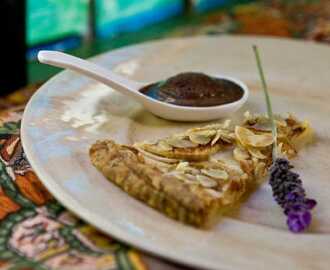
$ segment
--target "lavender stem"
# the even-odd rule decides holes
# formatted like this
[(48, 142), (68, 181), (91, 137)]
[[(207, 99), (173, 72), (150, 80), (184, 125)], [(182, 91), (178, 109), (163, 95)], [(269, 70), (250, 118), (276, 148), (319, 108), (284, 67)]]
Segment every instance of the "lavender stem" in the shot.
[(258, 49), (256, 45), (253, 45), (253, 49), (255, 54), (258, 70), (261, 79), (263, 90), (265, 97), (267, 105), (267, 111), (269, 120), (271, 124), (272, 134), (274, 142), (273, 143), (272, 156), (273, 162), (276, 160), (277, 156), (277, 127), (274, 120), (273, 114), (272, 107), (268, 90), (262, 66)]

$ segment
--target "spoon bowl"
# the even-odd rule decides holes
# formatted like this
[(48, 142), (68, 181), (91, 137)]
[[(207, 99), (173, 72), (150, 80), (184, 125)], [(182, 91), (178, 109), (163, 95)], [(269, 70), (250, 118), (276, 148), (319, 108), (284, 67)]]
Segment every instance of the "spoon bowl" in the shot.
[(207, 121), (223, 118), (236, 111), (247, 101), (249, 94), (249, 89), (243, 82), (235, 78), (222, 75), (213, 75), (213, 77), (230, 81), (238, 85), (243, 91), (242, 97), (238, 100), (230, 103), (214, 106), (201, 107), (185, 106), (176, 105), (160, 101), (145, 95), (139, 91), (139, 90), (151, 83), (143, 83), (134, 81), (119, 75), (105, 68), (91, 62), (65, 53), (54, 51), (40, 51), (38, 54), (38, 60), (42, 63), (58, 67), (65, 68), (75, 71), (92, 78), (107, 85), (117, 91), (132, 98), (143, 106), (147, 110), (160, 117), (168, 120), (192, 122)]
[(231, 114), (238, 110), (247, 101), (249, 94), (249, 90), (247, 86), (241, 81), (231, 77), (222, 75), (212, 75), (214, 78), (227, 80), (232, 82), (240, 86), (243, 91), (242, 97), (238, 100), (234, 102), (220, 105), (213, 106), (197, 107), (187, 106), (183, 106), (162, 102), (147, 96), (145, 96), (145, 100), (141, 102), (146, 109), (156, 115), (162, 118), (175, 121), (196, 122), (208, 121), (226, 117)]

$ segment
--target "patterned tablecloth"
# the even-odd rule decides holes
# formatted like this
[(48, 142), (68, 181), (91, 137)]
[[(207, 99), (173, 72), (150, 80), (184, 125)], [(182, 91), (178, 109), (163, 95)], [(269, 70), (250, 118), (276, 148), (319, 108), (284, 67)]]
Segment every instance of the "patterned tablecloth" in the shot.
[[(34, 86), (19, 91), (0, 101), (0, 252), (0, 269), (65, 269), (97, 269), (182, 269), (183, 267), (175, 266), (164, 261), (144, 254), (101, 233), (64, 209), (43, 186), (25, 157), (20, 140), (20, 121), (25, 103), (38, 86)], [(211, 34), (218, 34), (227, 32), (295, 37), (315, 40), (330, 43), (330, 1), (305, 0), (287, 1), (290, 4), (282, 4), (286, 1), (269, 1), (265, 4), (250, 4), (236, 7), (230, 11), (214, 13), (208, 16), (198, 25), (186, 26), (179, 29), (174, 29), (171, 35), (178, 36), (204, 33)]]

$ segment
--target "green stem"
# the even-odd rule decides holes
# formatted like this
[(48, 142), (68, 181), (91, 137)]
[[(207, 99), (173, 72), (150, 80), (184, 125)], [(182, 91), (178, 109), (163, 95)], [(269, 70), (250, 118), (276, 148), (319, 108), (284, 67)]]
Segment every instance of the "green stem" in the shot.
[(269, 120), (271, 124), (272, 134), (274, 140), (273, 145), (273, 154), (272, 152), (274, 162), (277, 156), (277, 128), (274, 119), (271, 102), (265, 78), (262, 66), (258, 49), (256, 45), (253, 45), (253, 49), (255, 54), (257, 65), (260, 77), (262, 83), (263, 91), (265, 96), (267, 108), (267, 112)]
[(119, 269), (124, 270), (131, 270), (135, 269), (134, 265), (132, 265), (132, 264), (128, 256), (127, 257), (128, 250), (127, 248), (123, 248), (116, 251), (116, 259), (118, 266)]

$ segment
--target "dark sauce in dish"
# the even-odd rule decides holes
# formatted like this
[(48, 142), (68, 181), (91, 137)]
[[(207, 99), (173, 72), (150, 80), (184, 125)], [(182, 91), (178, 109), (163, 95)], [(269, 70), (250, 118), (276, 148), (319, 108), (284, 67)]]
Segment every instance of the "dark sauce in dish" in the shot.
[(163, 102), (183, 106), (203, 107), (221, 105), (231, 103), (241, 99), (244, 93), (243, 89), (237, 84), (231, 81), (223, 79), (214, 78), (202, 73), (190, 72), (181, 73), (164, 81), (146, 86), (139, 90), (142, 93), (150, 97)]

